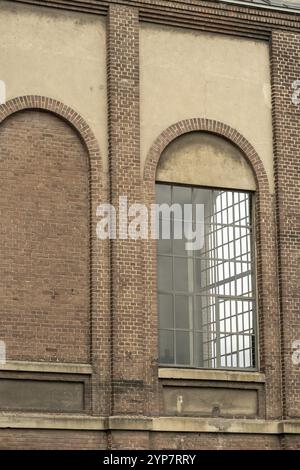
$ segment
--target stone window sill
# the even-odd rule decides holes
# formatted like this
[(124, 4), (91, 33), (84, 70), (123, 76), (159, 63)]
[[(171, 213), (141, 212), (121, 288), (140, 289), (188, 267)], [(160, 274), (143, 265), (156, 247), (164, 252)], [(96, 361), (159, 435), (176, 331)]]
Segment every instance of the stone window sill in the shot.
[(161, 379), (171, 379), (194, 380), (221, 381), (228, 381), (260, 383), (265, 383), (265, 375), (259, 372), (251, 371), (243, 371), (221, 370), (213, 370), (191, 369), (180, 368), (160, 367), (158, 373), (158, 377)]

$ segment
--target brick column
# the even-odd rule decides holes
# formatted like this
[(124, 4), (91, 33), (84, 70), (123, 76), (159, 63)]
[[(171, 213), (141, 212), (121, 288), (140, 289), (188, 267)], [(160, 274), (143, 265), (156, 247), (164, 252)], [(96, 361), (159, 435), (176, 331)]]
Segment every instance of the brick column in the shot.
[[(120, 196), (128, 196), (128, 205), (140, 202), (140, 142), (139, 95), (139, 30), (138, 9), (119, 5), (110, 5), (108, 19), (108, 78), (109, 108), (109, 143), (111, 203), (117, 208)], [(112, 300), (112, 393), (111, 414), (144, 414), (144, 372), (143, 359), (144, 337), (143, 292), (141, 256), (141, 242), (128, 239), (122, 240), (118, 238), (111, 241), (111, 252), (112, 274), (111, 278)]]
[(274, 31), (272, 35), (272, 71), (275, 165), (276, 197), (277, 208), (278, 251), (281, 324), (283, 411), (284, 417), (300, 417), (300, 365), (293, 364), (292, 357), (292, 342), (300, 339), (300, 250), (300, 240), (299, 236), (300, 226), (300, 186), (299, 182), (300, 156), (300, 104), (296, 103), (297, 94), (294, 95), (294, 104), (292, 98), (295, 91), (292, 86), (293, 82), (300, 79), (300, 35), (294, 33)]

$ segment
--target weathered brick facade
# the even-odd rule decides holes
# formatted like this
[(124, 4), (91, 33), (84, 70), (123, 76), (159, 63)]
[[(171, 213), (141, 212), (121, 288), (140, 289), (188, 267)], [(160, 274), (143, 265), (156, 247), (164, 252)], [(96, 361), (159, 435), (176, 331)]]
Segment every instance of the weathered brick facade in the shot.
[(272, 35), (273, 106), (275, 154), (276, 200), (278, 245), (278, 276), (280, 292), (281, 346), (282, 355), (283, 413), (285, 417), (295, 418), (300, 416), (300, 380), (299, 369), (292, 364), (290, 360), (291, 349), (295, 331), (299, 331), (299, 199), (299, 161), (297, 157), (299, 146), (299, 125), (300, 109), (290, 99), (292, 84), (297, 78), (300, 72), (299, 67), (300, 47), (298, 34), (284, 33), (275, 30)]
[[(92, 17), (105, 18), (107, 95), (107, 108), (98, 111), (107, 117), (108, 155), (105, 161), (105, 143), (96, 139), (93, 119), (82, 118), (80, 107), (39, 93), (12, 96), (0, 107), (1, 229), (0, 339), (7, 345), (7, 362), (0, 369), (0, 449), (300, 449), (300, 365), (292, 361), (293, 342), (300, 340), (299, 299), (299, 162), (300, 108), (292, 99), (292, 83), (300, 79), (300, 15), (294, 12), (195, 0), (190, 2), (157, 0), (60, 1), (60, 9), (55, 1), (28, 0), (30, 14), (57, 15), (61, 12), (80, 15), (77, 25)], [(121, 239), (101, 241), (96, 237), (97, 207), (102, 202), (110, 202), (117, 208), (120, 196), (126, 195), (129, 203), (154, 203), (156, 170), (162, 151), (175, 139), (187, 133), (204, 131), (222, 137), (240, 149), (251, 168), (256, 182), (255, 202), (256, 268), (259, 338), (259, 368), (256, 372), (239, 371), (225, 372), (160, 370), (158, 363), (156, 241)], [(269, 46), (272, 104), (272, 122), (274, 174), (270, 175), (256, 145), (227, 121), (213, 118), (211, 112), (182, 118), (165, 126), (150, 147), (145, 162), (141, 158), (141, 144), (145, 142), (141, 121), (141, 27), (148, 23), (183, 31), (201, 32), (243, 41), (250, 39)], [(191, 388), (247, 393), (255, 400), (256, 408), (251, 415), (232, 413), (228, 415), (166, 413), (164, 391), (167, 387), (180, 390)], [(7, 8), (21, 9), (21, 21), (29, 12), (20, 0), (7, 2)], [(275, 192), (270, 183), (274, 176)]]

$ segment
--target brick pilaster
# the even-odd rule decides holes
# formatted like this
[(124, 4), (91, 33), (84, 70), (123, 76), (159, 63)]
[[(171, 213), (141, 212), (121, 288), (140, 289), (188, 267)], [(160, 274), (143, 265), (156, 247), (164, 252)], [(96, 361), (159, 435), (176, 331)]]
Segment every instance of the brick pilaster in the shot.
[[(108, 81), (109, 103), (109, 136), (110, 180), (111, 203), (117, 208), (120, 196), (127, 196), (129, 205), (140, 201), (140, 194), (139, 91), (139, 40), (138, 9), (118, 5), (110, 5), (108, 19)], [(142, 282), (141, 245), (139, 241), (127, 239), (122, 240), (118, 238), (111, 243), (112, 277), (111, 275), (112, 301), (111, 309), (112, 317), (112, 414), (143, 414), (144, 405), (143, 328), (144, 324), (142, 295), (143, 289)]]
[(300, 284), (299, 280), (300, 268), (300, 239), (299, 235), (300, 225), (300, 210), (299, 206), (300, 196), (299, 174), (300, 124), (300, 104), (293, 103), (293, 94), (296, 90), (292, 86), (293, 82), (300, 79), (300, 35), (295, 33), (274, 31), (272, 35), (272, 80), (274, 131), (276, 202), (278, 238), (278, 250), (281, 328), (282, 368), (283, 396), (283, 413), (285, 417), (300, 417), (300, 365), (293, 364), (292, 357), (292, 342), (300, 339)]

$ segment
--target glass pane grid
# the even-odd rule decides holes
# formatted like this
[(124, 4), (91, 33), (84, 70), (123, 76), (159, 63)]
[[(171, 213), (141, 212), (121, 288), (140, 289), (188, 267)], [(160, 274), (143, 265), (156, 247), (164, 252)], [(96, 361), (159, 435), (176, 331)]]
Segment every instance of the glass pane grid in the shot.
[[(167, 194), (171, 203), (187, 204), (193, 201), (204, 205), (204, 242), (201, 250), (185, 251), (184, 246), (185, 240), (163, 240), (168, 243), (165, 247), (160, 239), (158, 245), (158, 286), (159, 296), (168, 295), (172, 298), (173, 316), (169, 312), (171, 303), (161, 300), (158, 307), (160, 320), (160, 364), (212, 368), (241, 368), (256, 369), (255, 332), (255, 301), (253, 287), (251, 207), (250, 202), (251, 194), (244, 192), (189, 188), (173, 185), (156, 185), (169, 187), (168, 191), (159, 189), (159, 194)], [(170, 234), (174, 234), (174, 216), (169, 218)], [(184, 212), (180, 221), (185, 221)], [(195, 227), (197, 220), (192, 220)], [(168, 314), (162, 311), (167, 308)], [(159, 203), (163, 202), (160, 197)]]

